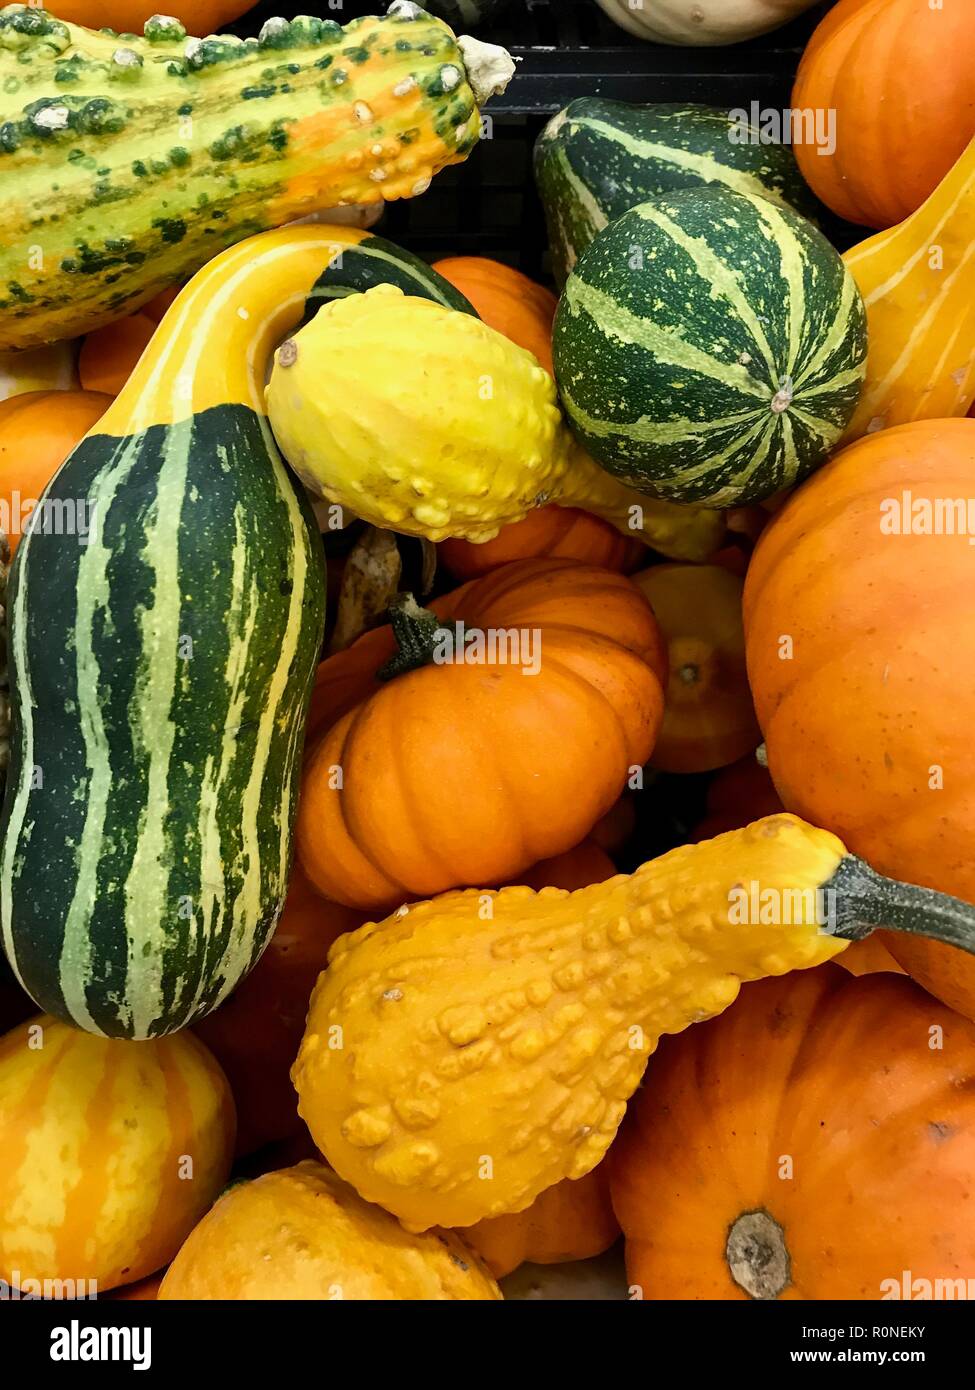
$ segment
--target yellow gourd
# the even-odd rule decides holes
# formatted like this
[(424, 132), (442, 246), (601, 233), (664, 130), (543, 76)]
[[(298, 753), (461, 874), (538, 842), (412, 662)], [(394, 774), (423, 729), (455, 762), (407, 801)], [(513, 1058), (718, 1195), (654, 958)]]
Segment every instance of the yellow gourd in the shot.
[(476, 1254), (452, 1233), (409, 1235), (387, 1212), (364, 1202), (329, 1169), (311, 1160), (291, 1167), (230, 1188), (197, 1225), (168, 1269), (157, 1297), (162, 1301), (195, 1300), (345, 1300), (434, 1300), (487, 1301), (501, 1299), (499, 1288)]
[(561, 417), (555, 383), (536, 358), (478, 319), (383, 284), (358, 295), (332, 301), (277, 351), (267, 394), (268, 411), (277, 441), (294, 469), (310, 488), (374, 525), (438, 541), (453, 537), (485, 542), (536, 507), (552, 502), (587, 510), (672, 557), (703, 560), (719, 546), (725, 526), (717, 513), (650, 499), (621, 485), (578, 448)]
[(866, 379), (858, 408), (844, 438), (849, 442), (873, 431), (917, 420), (964, 416), (975, 399), (975, 138), (928, 200), (903, 223), (877, 234), (847, 252), (844, 259), (861, 292), (867, 310), (869, 347)]
[(605, 1154), (659, 1037), (719, 1013), (734, 1000), (742, 982), (828, 961), (879, 922), (975, 949), (975, 909), (939, 894), (885, 880), (850, 855), (836, 837), (783, 813), (698, 845), (682, 847), (636, 871), (572, 893), (556, 889), (451, 892), (338, 938), (312, 996), (306, 1031), (292, 1074), (302, 1116), (325, 1159), (366, 1198), (397, 1215), (408, 1229), (470, 1225), (484, 1218), (522, 1210), (553, 1183), (587, 1174)]

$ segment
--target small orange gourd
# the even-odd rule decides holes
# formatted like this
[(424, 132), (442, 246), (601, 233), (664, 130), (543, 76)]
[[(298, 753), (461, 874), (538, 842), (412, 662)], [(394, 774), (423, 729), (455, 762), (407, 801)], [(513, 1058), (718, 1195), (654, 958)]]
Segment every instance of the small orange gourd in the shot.
[[(649, 1300), (865, 1300), (961, 1297), (975, 1275), (975, 1207), (970, 1198), (975, 1158), (975, 1027), (904, 980), (888, 974), (857, 979), (829, 967), (745, 986), (738, 1001), (720, 1018), (662, 1043), (609, 1158), (613, 1205), (624, 1231), (630, 1295)], [(936, 1026), (944, 1045), (928, 1046)]]
[(585, 511), (553, 505), (536, 509), (520, 521), (504, 526), (493, 540), (480, 543), (459, 539), (444, 540), (437, 547), (439, 557), (446, 569), (460, 581), (476, 578), (506, 563), (525, 558), (565, 558), (625, 573), (637, 568), (649, 553), (640, 541), (623, 536), (615, 527)]
[(232, 1186), (194, 1229), (165, 1275), (159, 1293), (160, 1301), (333, 1300), (431, 1300), (484, 1301), (501, 1299), (501, 1292), (475, 1253), (450, 1231), (410, 1236), (388, 1212), (362, 1201), (348, 1185), (319, 1162), (304, 1161), (294, 1167)]
[[(432, 604), (436, 619), (411, 616), (400, 629), (401, 647), (434, 659), (382, 682), (375, 677), (398, 650), (391, 628), (376, 629), (325, 663), (312, 717), (327, 729), (306, 759), (296, 826), (297, 853), (311, 882), (326, 896), (362, 910), (393, 906), (458, 885), (507, 882), (535, 863), (573, 847), (614, 803), (634, 767), (642, 766), (651, 752), (662, 713), (663, 645), (649, 603), (627, 579), (611, 572), (566, 561), (522, 561), (466, 585)], [(449, 650), (436, 635), (438, 621), (456, 642)], [(476, 639), (473, 646), (458, 639), (458, 622)]]
[(756, 748), (761, 739), (747, 680), (741, 607), (743, 580), (722, 566), (667, 565), (655, 566), (634, 576), (633, 581), (649, 599), (668, 644), (669, 674), (663, 723), (650, 762), (661, 771), (683, 773), (708, 771), (734, 762)]
[[(758, 544), (746, 580), (744, 606), (748, 672), (774, 784), (786, 808), (831, 829), (877, 869), (975, 902), (975, 762), (971, 733), (975, 718), (975, 617), (970, 600), (975, 549), (953, 503), (937, 522), (938, 501), (970, 497), (975, 467), (975, 419), (920, 421), (866, 436), (843, 450), (793, 496), (767, 527)], [(897, 938), (887, 944), (912, 976), (951, 1006), (975, 1019), (975, 960), (938, 943)]]
[(558, 299), (553, 293), (518, 270), (490, 258), (468, 256), (444, 258), (434, 263), (433, 267), (468, 299), (482, 320), (520, 346), (532, 352), (550, 374), (554, 374), (551, 348), (552, 326)]
[(819, 141), (807, 135), (793, 144), (800, 170), (816, 194), (839, 216), (872, 228), (888, 229), (912, 214), (934, 190), (975, 133), (975, 87), (972, 82), (972, 58), (975, 51), (975, 8), (969, 3), (933, 3), (929, 0), (840, 0), (824, 17), (805, 50), (791, 98), (791, 109), (829, 118), (833, 131), (819, 129)]
[[(17, 395), (0, 402), (0, 512), (8, 521), (7, 529), (11, 552), (15, 551), (21, 537), (24, 522), (34, 509), (48, 483), (73, 449), (98, 420), (111, 402), (110, 396), (92, 391), (40, 391)], [(75, 518), (75, 524), (88, 527), (88, 514)]]

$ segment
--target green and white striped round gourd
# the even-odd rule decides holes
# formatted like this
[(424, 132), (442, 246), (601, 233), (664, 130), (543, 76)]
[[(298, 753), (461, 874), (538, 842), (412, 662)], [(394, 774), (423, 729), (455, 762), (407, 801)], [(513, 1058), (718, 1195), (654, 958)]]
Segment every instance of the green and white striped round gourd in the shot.
[(722, 508), (759, 500), (799, 481), (823, 461), (851, 418), (860, 394), (866, 362), (866, 317), (859, 291), (836, 251), (807, 220), (762, 198), (710, 187), (657, 199), (630, 210), (596, 237), (570, 276), (556, 314), (553, 349), (559, 391), (574, 432), (590, 454), (609, 471), (646, 495)]
[(594, 97), (576, 99), (549, 121), (535, 145), (535, 178), (545, 211), (555, 280), (561, 286), (581, 254), (600, 231), (632, 207), (665, 194), (715, 183), (739, 192), (763, 196), (774, 203), (792, 207), (814, 220), (823, 209), (804, 181), (790, 145), (760, 143), (760, 132), (748, 130), (728, 110), (697, 103), (638, 105)]

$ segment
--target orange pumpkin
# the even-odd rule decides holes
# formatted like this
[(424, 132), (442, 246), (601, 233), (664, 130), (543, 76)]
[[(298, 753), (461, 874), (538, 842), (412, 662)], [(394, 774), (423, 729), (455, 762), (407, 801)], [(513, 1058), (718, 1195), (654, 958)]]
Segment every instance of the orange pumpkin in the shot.
[(82, 386), (87, 390), (98, 391), (114, 396), (122, 389), (150, 340), (157, 326), (157, 321), (143, 311), (117, 320), (88, 334), (83, 341), (79, 356), (78, 370)]
[[(772, 778), (786, 808), (831, 831), (880, 872), (975, 901), (975, 762), (971, 734), (975, 719), (975, 615), (970, 604), (975, 554), (966, 534), (924, 534), (934, 523), (938, 499), (969, 498), (975, 469), (975, 420), (920, 421), (870, 435), (843, 450), (790, 499), (759, 540), (746, 582), (744, 608), (749, 675)], [(887, 941), (893, 955), (918, 981), (953, 1007), (975, 1018), (975, 959), (955, 949), (900, 935)]]
[(626, 573), (636, 568), (647, 556), (646, 547), (639, 541), (628, 538), (604, 521), (582, 510), (552, 505), (535, 509), (522, 520), (503, 527), (494, 539), (480, 544), (454, 538), (440, 543), (437, 548), (439, 559), (447, 570), (460, 581), (475, 578), (514, 560), (545, 557), (570, 559)]
[[(141, 34), (145, 20), (160, 11), (159, 4), (148, 0), (45, 0), (45, 9), (66, 21), (96, 29), (108, 27), (119, 33)], [(185, 0), (168, 0), (163, 11), (182, 21), (188, 33), (199, 36), (208, 36), (248, 11), (257, 0), (196, 0), (192, 5)]]
[(48, 483), (77, 444), (94, 425), (111, 403), (110, 396), (88, 391), (43, 391), (21, 394), (0, 402), (0, 530), (7, 531), (12, 553), (21, 538), (22, 526)]
[[(604, 1162), (580, 1179), (560, 1181), (544, 1191), (525, 1211), (484, 1220), (464, 1230), (464, 1239), (483, 1259), (496, 1278), (501, 1278), (523, 1263), (554, 1264), (593, 1257), (608, 1249), (620, 1234), (610, 1201), (608, 1165)], [(571, 891), (604, 881), (616, 873), (613, 863), (597, 845), (587, 840), (564, 854), (539, 863), (517, 880), (537, 891), (551, 886)]]
[(337, 936), (362, 924), (362, 915), (323, 899), (312, 888), (298, 865), (294, 864), (282, 916), (260, 961), (224, 1004), (193, 1027), (219, 1062), (229, 1080), (237, 1108), (237, 1155), (246, 1155), (269, 1143), (283, 1141), (304, 1131), (289, 1073), (302, 1038), (310, 993), (320, 972), (326, 967), (329, 948)]
[(663, 723), (651, 759), (652, 766), (666, 772), (702, 772), (728, 765), (756, 748), (761, 740), (746, 676), (741, 608), (742, 579), (721, 566), (665, 564), (642, 571), (632, 579), (650, 601), (669, 647), (669, 677)]
[(597, 845), (612, 859), (621, 854), (634, 834), (636, 823), (636, 802), (634, 796), (625, 793), (593, 827), (589, 833), (588, 840)]
[(524, 1263), (555, 1264), (591, 1258), (606, 1251), (619, 1237), (619, 1229), (610, 1198), (608, 1163), (604, 1162), (578, 1180), (564, 1180), (543, 1191), (527, 1210), (482, 1221), (463, 1231), (465, 1242), (480, 1255), (495, 1278), (502, 1278)]
[(532, 352), (550, 374), (554, 374), (551, 347), (552, 327), (557, 301), (554, 294), (519, 271), (492, 259), (481, 257), (449, 257), (434, 263), (434, 268), (467, 298), (484, 322), (520, 346)]
[(813, 190), (838, 216), (882, 231), (904, 220), (927, 199), (961, 154), (975, 132), (975, 83), (971, 80), (975, 52), (975, 7), (970, 3), (931, 4), (931, 0), (841, 0), (825, 16), (805, 50), (790, 102), (794, 111), (830, 112), (834, 123), (835, 151), (806, 138), (793, 144), (800, 170)]
[(903, 1297), (900, 1280), (938, 1281), (975, 1278), (975, 1204), (971, 1201), (975, 1146), (975, 1027), (900, 977), (878, 974), (860, 980), (829, 966), (745, 985), (737, 1002), (720, 1017), (662, 1042), (608, 1158), (613, 1204), (625, 1235), (627, 1271), (634, 1297), (657, 1300), (852, 1299)]
[[(431, 607), (450, 634), (460, 622), (482, 647), (458, 644), (456, 662), (441, 642), (438, 659), (383, 682), (374, 676), (398, 648), (390, 627), (375, 630), (326, 662), (316, 717), (332, 724), (306, 759), (296, 826), (297, 852), (308, 877), (321, 892), (339, 902), (374, 911), (455, 887), (506, 882), (537, 862), (575, 846), (618, 797), (632, 768), (647, 762), (661, 721), (665, 649), (649, 604), (629, 580), (615, 573), (566, 561), (525, 561), (506, 566), (437, 600)], [(431, 653), (433, 620), (404, 614), (399, 625), (404, 644)], [(523, 646), (513, 653), (513, 633)]]
[(555, 887), (571, 891), (602, 882), (616, 874), (616, 868), (606, 852), (591, 839), (585, 839), (572, 849), (554, 857), (541, 861), (517, 877), (518, 884), (530, 887), (538, 891), (545, 887)]
[(692, 844), (731, 830), (741, 828), (765, 816), (777, 814), (784, 809), (767, 768), (752, 754), (718, 771), (709, 784), (706, 802), (706, 816), (690, 838)]

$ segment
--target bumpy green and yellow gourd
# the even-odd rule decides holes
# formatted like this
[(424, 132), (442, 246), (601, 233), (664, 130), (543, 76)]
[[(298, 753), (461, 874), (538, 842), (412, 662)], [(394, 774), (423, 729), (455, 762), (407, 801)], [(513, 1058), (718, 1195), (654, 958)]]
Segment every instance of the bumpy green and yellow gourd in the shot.
[(279, 447), (308, 486), (375, 525), (439, 541), (452, 536), (485, 542), (536, 507), (551, 503), (586, 509), (668, 555), (697, 561), (718, 547), (724, 528), (718, 513), (648, 499), (615, 481), (578, 448), (561, 418), (554, 381), (531, 354), (471, 315), (404, 293), (400, 286), (380, 285), (359, 296), (331, 302), (277, 351), (267, 394), (269, 416)]
[(481, 136), (478, 103), (505, 86), (514, 65), (504, 50), (463, 38), (408, 0), (396, 0), (385, 18), (363, 17), (346, 25), (310, 16), (266, 21), (258, 38), (188, 38), (178, 20), (154, 15), (140, 36), (79, 28), (30, 5), (9, 5), (0, 10), (0, 183), (6, 191), (0, 221), (0, 349), (28, 347), (89, 331), (135, 308), (236, 241), (319, 209), (419, 195), (443, 166), (465, 159)]
[(557, 889), (452, 892), (339, 938), (312, 997), (306, 1033), (292, 1074), (302, 1115), (328, 1163), (366, 1198), (396, 1214), (409, 1229), (470, 1225), (482, 1219), (522, 1210), (553, 1183), (589, 1173), (607, 1151), (659, 1037), (718, 1014), (734, 1001), (742, 982), (821, 964), (878, 925), (924, 934), (975, 952), (975, 908), (943, 895), (884, 879), (851, 855), (834, 835), (781, 814), (703, 843), (679, 848), (633, 873), (570, 893)]

